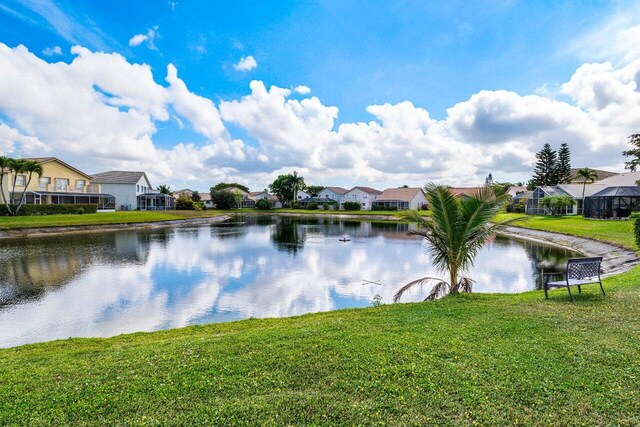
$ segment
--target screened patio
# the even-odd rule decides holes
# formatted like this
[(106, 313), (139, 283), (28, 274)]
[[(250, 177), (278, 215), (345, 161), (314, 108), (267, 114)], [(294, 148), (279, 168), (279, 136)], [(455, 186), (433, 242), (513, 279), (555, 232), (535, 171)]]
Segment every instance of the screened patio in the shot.
[(584, 217), (589, 218), (610, 219), (608, 218), (626, 218), (633, 212), (640, 211), (640, 186), (626, 186), (624, 187), (609, 187), (596, 193), (591, 196), (586, 198), (585, 204)]
[(146, 193), (137, 196), (138, 208), (141, 210), (174, 210), (174, 196), (161, 193)]
[[(97, 204), (99, 210), (111, 210), (115, 209), (115, 197), (109, 194), (59, 192), (37, 191), (26, 191), (23, 197), (25, 204)], [(11, 198), (14, 203), (19, 201), (23, 192), (16, 192), (11, 194)]]

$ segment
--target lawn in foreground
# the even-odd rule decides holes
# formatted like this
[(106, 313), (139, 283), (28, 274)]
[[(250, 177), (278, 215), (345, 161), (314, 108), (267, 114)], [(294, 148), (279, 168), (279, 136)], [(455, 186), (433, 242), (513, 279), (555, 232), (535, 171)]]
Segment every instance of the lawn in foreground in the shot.
[(572, 304), (563, 290), (552, 291), (550, 301), (539, 291), (515, 295), (466, 294), (429, 303), (388, 305), (380, 307), (339, 311), (282, 319), (251, 320), (121, 336), (109, 339), (73, 339), (0, 350), (0, 424), (68, 425), (79, 424), (285, 425), (289, 424), (342, 425), (470, 425), (640, 425), (640, 268), (605, 281), (606, 297), (600, 296), (598, 286), (588, 287)]
[(585, 219), (580, 216), (546, 216), (515, 214), (503, 214), (498, 216), (497, 220), (503, 220), (508, 218), (523, 217), (525, 221), (517, 223), (517, 226), (584, 237), (608, 242), (635, 250), (638, 250), (633, 237), (633, 222), (628, 220), (595, 220)]

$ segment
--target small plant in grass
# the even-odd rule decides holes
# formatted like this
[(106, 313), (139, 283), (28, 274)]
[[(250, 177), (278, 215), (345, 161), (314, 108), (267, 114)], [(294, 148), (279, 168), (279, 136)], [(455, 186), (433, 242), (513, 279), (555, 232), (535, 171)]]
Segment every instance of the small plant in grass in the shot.
[(331, 208), (330, 207), (329, 203), (326, 202), (322, 204), (323, 210), (327, 211)]
[(374, 307), (378, 307), (382, 305), (382, 297), (378, 294), (377, 294), (373, 297), (372, 302), (372, 306)]

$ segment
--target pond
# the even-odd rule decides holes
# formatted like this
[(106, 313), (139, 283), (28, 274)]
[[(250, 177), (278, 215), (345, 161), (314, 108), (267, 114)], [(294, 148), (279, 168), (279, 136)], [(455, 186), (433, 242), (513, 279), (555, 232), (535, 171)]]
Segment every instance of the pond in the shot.
[[(4, 347), (68, 337), (103, 337), (138, 331), (147, 331), (257, 317), (279, 317), (344, 308), (371, 306), (375, 296), (380, 294), (383, 303), (391, 303), (393, 295), (400, 286), (419, 277), (441, 275), (433, 267), (424, 239), (406, 235), (411, 225), (404, 223), (276, 216), (238, 216), (224, 223), (205, 226), (68, 235), (0, 241), (0, 346)], [(470, 275), (476, 281), (474, 292), (521, 292), (539, 287), (539, 272), (562, 269), (572, 252), (498, 236), (483, 248)], [(420, 301), (427, 295), (429, 287), (410, 292), (403, 301)], [(351, 241), (340, 241), (346, 235)]]

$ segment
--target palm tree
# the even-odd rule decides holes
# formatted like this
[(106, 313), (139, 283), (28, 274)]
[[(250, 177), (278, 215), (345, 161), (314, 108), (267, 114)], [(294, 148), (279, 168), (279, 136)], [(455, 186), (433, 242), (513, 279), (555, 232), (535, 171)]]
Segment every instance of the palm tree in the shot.
[(161, 194), (171, 195), (170, 185), (160, 185), (159, 184), (158, 189)]
[(4, 185), (4, 178), (5, 174), (9, 174), (11, 171), (11, 163), (12, 159), (4, 156), (0, 156), (0, 193), (2, 198), (2, 202), (4, 203), (8, 211), (10, 214), (9, 201), (6, 194), (5, 196), (4, 188), (3, 183)]
[(583, 178), (582, 202), (582, 208), (581, 215), (584, 215), (585, 198), (584, 198), (586, 183), (592, 183), (597, 180), (597, 172), (591, 168), (585, 167), (578, 170), (576, 174), (576, 178)]
[(431, 213), (431, 218), (424, 218), (415, 211), (408, 211), (401, 214), (402, 218), (416, 222), (420, 228), (409, 233), (424, 237), (430, 245), (429, 249), (433, 257), (434, 266), (449, 276), (448, 281), (439, 278), (427, 277), (410, 282), (398, 290), (394, 297), (396, 303), (409, 288), (432, 281), (437, 282), (425, 300), (432, 300), (447, 293), (470, 292), (474, 281), (464, 275), (474, 263), (475, 256), (488, 239), (510, 224), (522, 218), (515, 218), (499, 222), (490, 223), (508, 200), (506, 196), (496, 196), (494, 191), (489, 187), (485, 187), (472, 197), (458, 198), (446, 187), (428, 183), (425, 189)]
[(300, 176), (298, 176), (297, 171), (294, 171), (291, 178), (291, 183), (293, 187), (293, 201), (297, 201), (297, 191), (305, 186), (304, 178)]
[(31, 182), (34, 173), (41, 177), (44, 171), (42, 165), (35, 161), (24, 160), (26, 161), (22, 161), (21, 168), (22, 172), (28, 174), (26, 185), (24, 187), (17, 206), (16, 208), (15, 215), (17, 215), (25, 200), (24, 196)]

